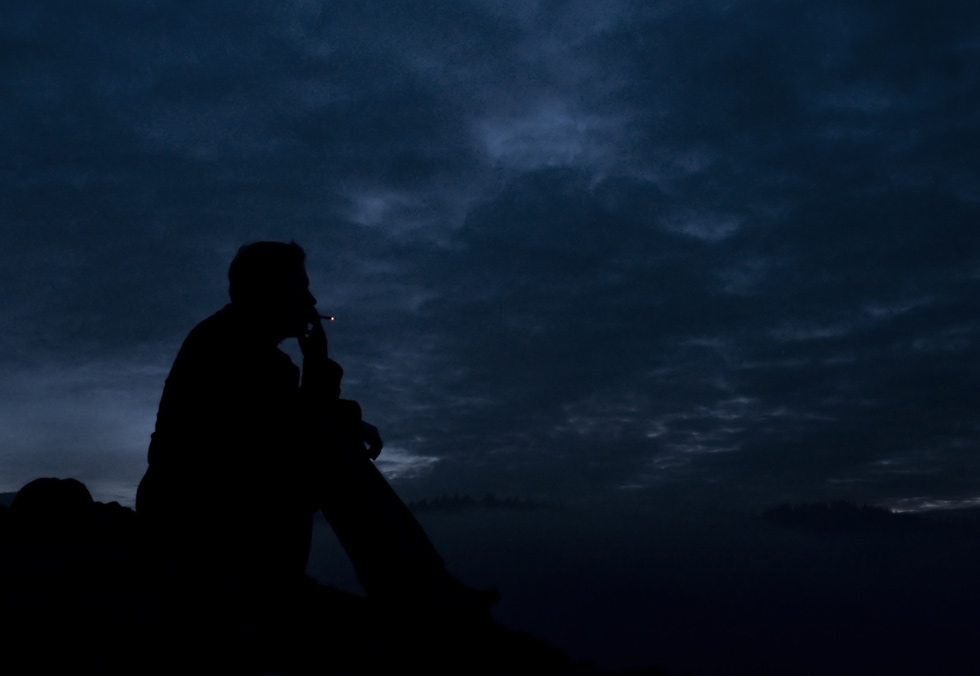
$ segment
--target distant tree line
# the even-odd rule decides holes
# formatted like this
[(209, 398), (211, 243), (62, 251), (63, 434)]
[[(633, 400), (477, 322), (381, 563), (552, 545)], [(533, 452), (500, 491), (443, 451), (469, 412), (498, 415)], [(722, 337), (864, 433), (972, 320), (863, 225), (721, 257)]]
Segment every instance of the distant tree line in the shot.
[(489, 493), (481, 499), (466, 495), (454, 494), (421, 499), (407, 504), (414, 513), (433, 512), (452, 512), (479, 507), (497, 509), (508, 509), (519, 510), (538, 509), (552, 506), (547, 504), (523, 498), (502, 498)]

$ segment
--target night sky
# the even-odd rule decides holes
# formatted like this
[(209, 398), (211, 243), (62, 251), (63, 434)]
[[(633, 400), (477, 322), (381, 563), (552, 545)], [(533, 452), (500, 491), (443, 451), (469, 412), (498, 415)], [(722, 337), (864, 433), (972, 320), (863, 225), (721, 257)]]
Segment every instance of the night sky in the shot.
[(915, 510), (980, 503), (980, 4), (971, 1), (735, 0), (726, 2), (593, 0), (242, 1), (168, 2), (31, 0), (0, 3), (0, 491), (12, 491), (36, 476), (73, 476), (87, 482), (96, 498), (132, 504), (165, 376), (187, 331), (226, 302), (226, 267), (241, 243), (293, 239), (307, 250), (311, 287), (322, 311), (338, 317), (328, 328), (331, 355), (345, 367), (344, 396), (356, 399), (387, 440), (379, 465), (406, 497), (488, 494), (571, 507), (682, 496), (687, 503), (744, 506), (840, 499)]

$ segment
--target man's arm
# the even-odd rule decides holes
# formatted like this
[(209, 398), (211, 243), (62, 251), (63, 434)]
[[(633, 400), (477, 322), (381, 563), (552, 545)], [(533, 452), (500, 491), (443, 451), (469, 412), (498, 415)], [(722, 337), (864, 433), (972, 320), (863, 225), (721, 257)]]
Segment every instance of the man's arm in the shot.
[(310, 321), (311, 329), (298, 337), (301, 350), (303, 354), (303, 369), (301, 389), (305, 397), (311, 397), (323, 405), (334, 408), (335, 414), (345, 417), (357, 418), (357, 428), (353, 424), (353, 420), (349, 420), (351, 433), (356, 435), (365, 446), (368, 457), (373, 460), (377, 458), (383, 447), (383, 441), (376, 427), (362, 420), (360, 416), (360, 407), (354, 402), (350, 402), (353, 406), (340, 405), (340, 382), (343, 375), (343, 370), (338, 363), (329, 358), (327, 337), (319, 316), (314, 312)]

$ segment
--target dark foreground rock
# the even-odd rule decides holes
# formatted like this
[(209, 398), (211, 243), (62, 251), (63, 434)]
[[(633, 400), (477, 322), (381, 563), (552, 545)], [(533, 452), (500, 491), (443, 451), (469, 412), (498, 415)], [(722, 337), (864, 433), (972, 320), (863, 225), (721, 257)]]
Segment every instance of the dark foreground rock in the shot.
[(0, 631), (4, 674), (171, 674), (175, 673), (242, 674), (355, 674), (360, 673), (577, 674), (599, 673), (590, 664), (572, 663), (562, 652), (531, 635), (502, 627), (486, 614), (458, 611), (435, 599), (414, 599), (411, 604), (387, 606), (306, 580), (300, 585), (276, 590), (247, 588), (218, 574), (206, 575), (168, 569), (166, 563), (147, 556), (135, 512), (116, 503), (97, 503), (79, 481), (43, 478), (25, 485), (8, 508), (0, 506)]

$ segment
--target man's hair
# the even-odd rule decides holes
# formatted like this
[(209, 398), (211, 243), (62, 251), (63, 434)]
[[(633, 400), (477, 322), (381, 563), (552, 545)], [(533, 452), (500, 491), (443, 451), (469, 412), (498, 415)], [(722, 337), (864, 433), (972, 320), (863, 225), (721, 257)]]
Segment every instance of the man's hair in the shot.
[(228, 272), (230, 298), (233, 303), (248, 304), (273, 295), (282, 288), (289, 273), (299, 266), (304, 264), (306, 257), (304, 250), (294, 242), (286, 243), (282, 242), (263, 241), (242, 245), (231, 263)]

